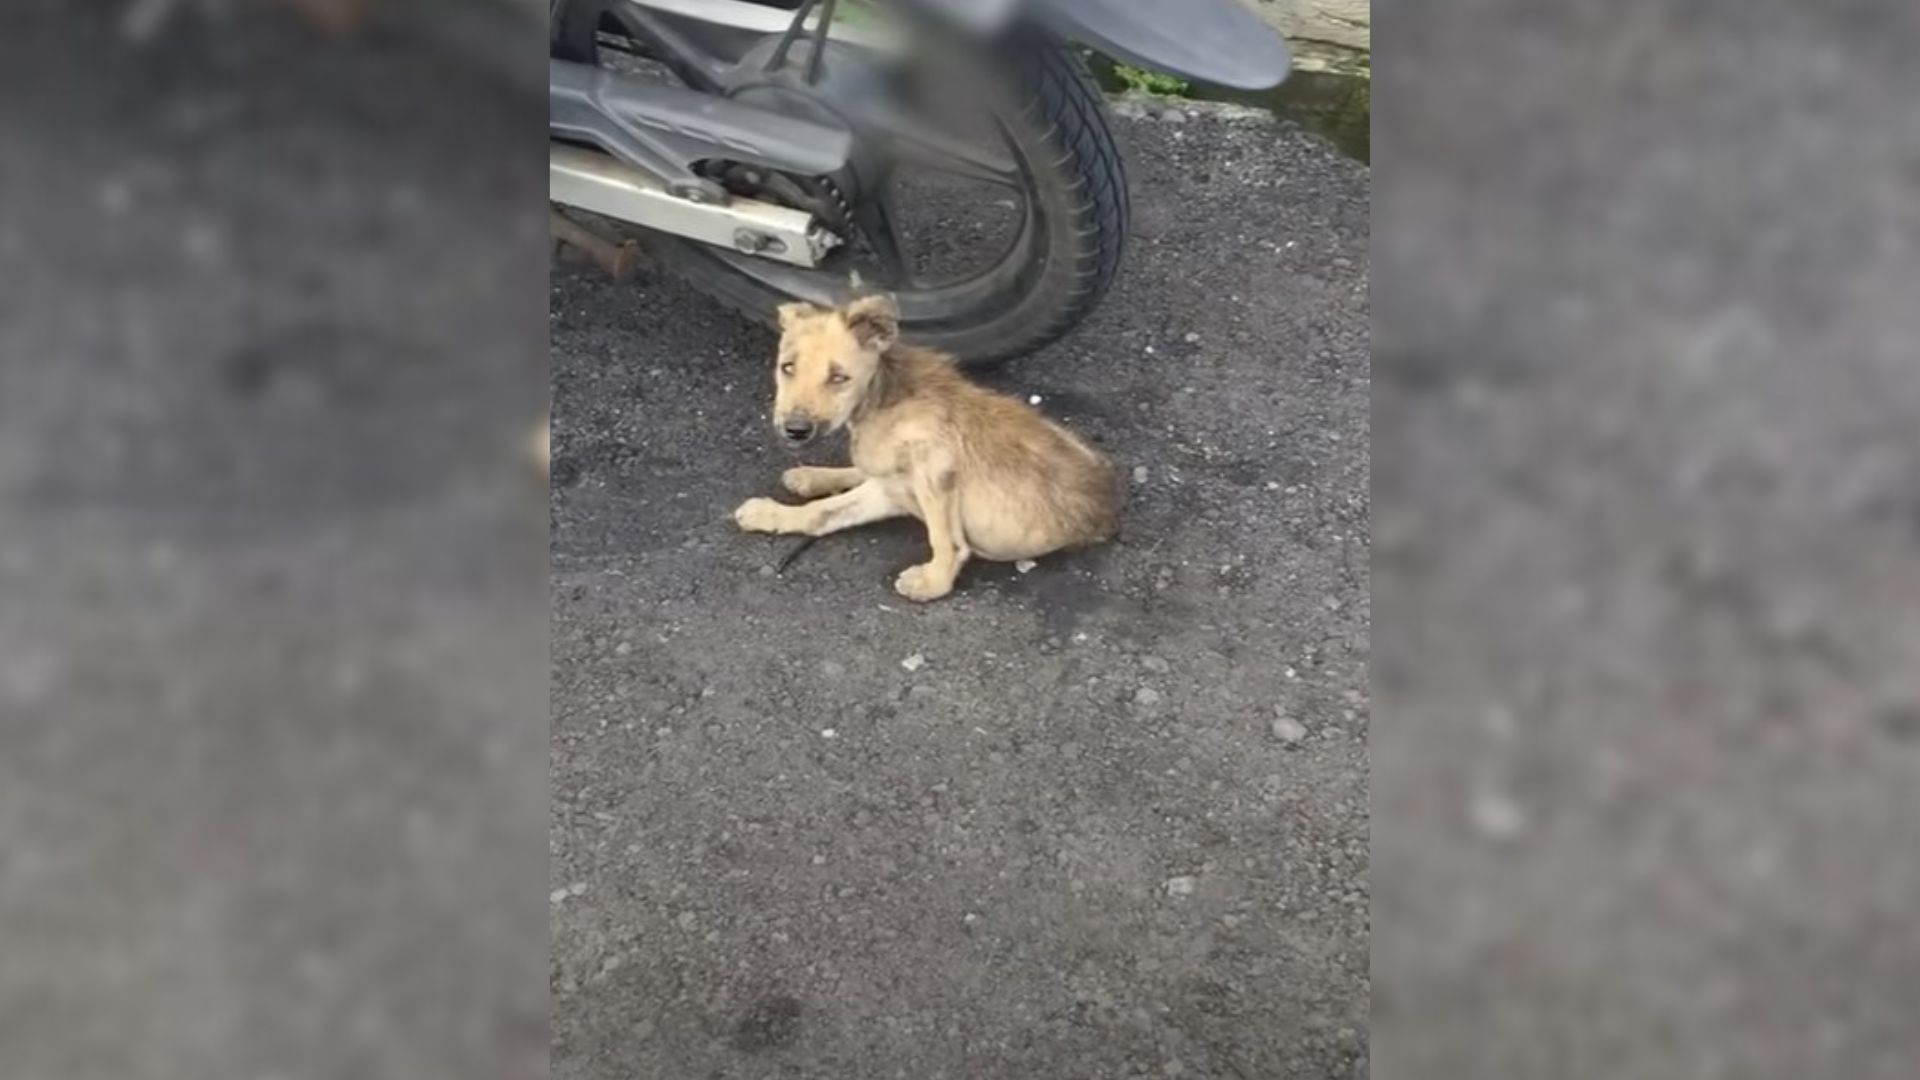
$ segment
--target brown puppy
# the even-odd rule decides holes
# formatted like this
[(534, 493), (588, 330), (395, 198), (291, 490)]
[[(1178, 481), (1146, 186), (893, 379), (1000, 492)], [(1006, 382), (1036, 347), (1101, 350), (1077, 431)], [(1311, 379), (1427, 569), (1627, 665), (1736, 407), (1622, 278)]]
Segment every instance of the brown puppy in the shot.
[(932, 557), (898, 575), (895, 589), (910, 600), (929, 601), (947, 595), (970, 556), (1010, 562), (1109, 539), (1115, 531), (1120, 493), (1111, 466), (1092, 448), (1024, 403), (968, 383), (947, 356), (898, 341), (898, 311), (891, 299), (874, 295), (835, 311), (793, 303), (779, 308), (782, 335), (776, 365), (775, 428), (794, 445), (843, 427), (850, 428), (853, 465), (839, 468), (797, 467), (782, 476), (788, 491), (814, 500), (797, 506), (757, 497), (738, 507), (733, 518), (744, 530), (817, 536), (888, 518), (911, 515), (925, 523)]

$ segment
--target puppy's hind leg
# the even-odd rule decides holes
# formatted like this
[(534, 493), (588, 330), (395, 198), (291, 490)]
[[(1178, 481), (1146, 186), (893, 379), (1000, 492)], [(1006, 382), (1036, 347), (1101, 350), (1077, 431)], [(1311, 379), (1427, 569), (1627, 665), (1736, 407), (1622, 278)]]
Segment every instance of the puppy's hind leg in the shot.
[(735, 511), (734, 519), (741, 528), (750, 531), (818, 536), (910, 513), (910, 508), (895, 499), (886, 485), (868, 479), (846, 492), (796, 506), (786, 505), (767, 498), (748, 499)]
[(831, 467), (799, 466), (785, 471), (782, 476), (783, 486), (792, 493), (807, 498), (812, 498), (836, 494), (850, 490), (859, 485), (866, 477), (857, 467)]

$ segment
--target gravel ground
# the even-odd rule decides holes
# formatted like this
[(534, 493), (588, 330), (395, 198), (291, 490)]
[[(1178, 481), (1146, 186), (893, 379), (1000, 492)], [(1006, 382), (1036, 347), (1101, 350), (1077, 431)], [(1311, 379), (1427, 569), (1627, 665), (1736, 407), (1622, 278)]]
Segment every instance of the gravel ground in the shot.
[(1378, 716), (1375, 732), (1376, 1068), (1398, 1080), (1559, 1077), (1908, 1079), (1919, 1074), (1920, 848), (1920, 365), (1920, 125), (1915, 124), (1920, 28), (1910, 4), (1769, 1), (1588, 6), (1475, 0), (1453, 5), (1392, 4), (1393, 40), (1421, 44), (1380, 67), (1377, 355)]
[(574, 265), (556, 265), (551, 300), (554, 390), (552, 864), (553, 1065), (559, 1077), (1356, 1077), (1368, 1075), (1368, 171), (1291, 127), (1189, 113), (1183, 120), (1123, 120), (1136, 197), (1135, 241), (1115, 293), (1079, 333), (995, 377), (1106, 447), (1133, 480), (1123, 542), (1032, 568), (976, 565), (950, 600), (915, 608), (887, 589), (894, 572), (921, 557), (921, 539), (903, 523), (825, 539), (781, 577), (771, 567), (790, 541), (736, 533), (727, 515), (746, 496), (771, 493), (787, 459), (767, 437), (772, 338), (666, 278), (616, 284)]

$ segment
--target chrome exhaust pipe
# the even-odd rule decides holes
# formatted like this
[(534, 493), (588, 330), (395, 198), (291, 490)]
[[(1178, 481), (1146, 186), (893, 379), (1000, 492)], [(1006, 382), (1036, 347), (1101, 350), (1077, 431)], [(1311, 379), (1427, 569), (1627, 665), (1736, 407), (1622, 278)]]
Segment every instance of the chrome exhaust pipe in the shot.
[(670, 234), (801, 267), (815, 267), (841, 240), (806, 212), (758, 200), (730, 197), (720, 202), (700, 202), (674, 194), (660, 180), (600, 152), (566, 144), (550, 143), (550, 201)]

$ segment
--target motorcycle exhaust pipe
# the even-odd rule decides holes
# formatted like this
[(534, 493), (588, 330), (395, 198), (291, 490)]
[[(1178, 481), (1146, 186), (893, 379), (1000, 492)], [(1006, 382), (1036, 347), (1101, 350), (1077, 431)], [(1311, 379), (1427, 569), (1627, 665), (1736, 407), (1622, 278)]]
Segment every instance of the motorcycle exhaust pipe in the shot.
[(560, 143), (550, 143), (550, 200), (636, 225), (800, 267), (815, 267), (841, 241), (808, 213), (762, 201), (729, 196), (718, 202), (697, 201), (669, 191), (662, 181), (598, 151)]

